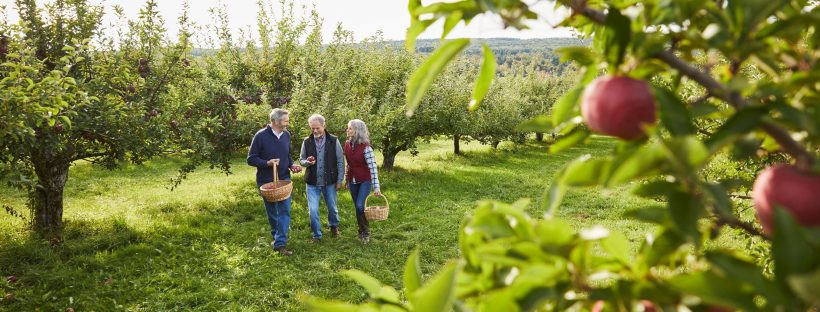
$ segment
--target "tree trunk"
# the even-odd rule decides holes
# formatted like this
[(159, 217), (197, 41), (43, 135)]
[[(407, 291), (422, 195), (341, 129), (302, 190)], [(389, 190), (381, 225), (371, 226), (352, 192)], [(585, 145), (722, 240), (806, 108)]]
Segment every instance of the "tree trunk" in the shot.
[(540, 132), (537, 132), (536, 135), (536, 141), (538, 142), (542, 142), (544, 137), (544, 134)]
[(383, 161), (382, 168), (385, 170), (389, 170), (393, 169), (396, 155), (398, 152), (387, 151), (383, 151)]
[(456, 133), (453, 138), (454, 154), (456, 155), (460, 155), (460, 134)]
[(497, 141), (492, 141), (491, 146), (492, 144), (493, 149), (497, 149), (499, 144), (500, 144), (500, 141), (496, 140)]
[(65, 163), (59, 162), (55, 163), (48, 161), (38, 162), (34, 161), (35, 171), (38, 177), (38, 184), (34, 191), (30, 196), (34, 210), (34, 218), (33, 223), (34, 229), (40, 232), (58, 232), (62, 229), (63, 203), (63, 197), (64, 187), (68, 177), (69, 163)]

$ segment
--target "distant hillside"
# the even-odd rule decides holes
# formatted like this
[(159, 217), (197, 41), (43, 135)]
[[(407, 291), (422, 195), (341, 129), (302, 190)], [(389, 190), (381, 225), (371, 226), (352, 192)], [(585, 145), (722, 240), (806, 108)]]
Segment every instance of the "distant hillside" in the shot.
[[(500, 74), (515, 73), (517, 68), (522, 66), (549, 73), (559, 75), (564, 72), (569, 64), (560, 62), (559, 57), (553, 50), (561, 47), (570, 46), (588, 46), (592, 43), (590, 39), (563, 38), (523, 39), (509, 38), (474, 38), (463, 54), (469, 56), (481, 56), (482, 44), (487, 43), (496, 56)], [(421, 39), (416, 42), (416, 51), (423, 54), (430, 53), (441, 43), (438, 39)], [(404, 40), (384, 41), (384, 45), (397, 49), (404, 49)], [(201, 56), (215, 53), (217, 50), (195, 48), (191, 54), (195, 56)]]
[[(533, 53), (551, 51), (557, 48), (568, 46), (589, 46), (591, 41), (587, 39), (569, 38), (554, 38), (532, 39), (498, 38), (477, 38), (472, 40), (471, 44), (464, 52), (468, 54), (481, 54), (481, 44), (487, 43), (491, 49), (496, 52), (503, 51), (502, 53), (516, 54), (521, 53)], [(438, 39), (422, 39), (417, 41), (416, 46), (417, 52), (426, 53), (432, 52), (439, 43)], [(389, 43), (403, 47), (404, 41), (392, 41)]]

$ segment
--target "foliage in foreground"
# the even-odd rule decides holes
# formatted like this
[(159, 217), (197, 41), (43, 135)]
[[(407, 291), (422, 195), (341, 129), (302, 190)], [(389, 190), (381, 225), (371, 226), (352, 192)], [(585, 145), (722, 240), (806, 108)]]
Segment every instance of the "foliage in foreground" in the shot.
[[(585, 141), (597, 124), (580, 117), (588, 105), (586, 95), (603, 67), (610, 77), (629, 77), (630, 81), (652, 80), (651, 94), (659, 111), (659, 125), (644, 124), (644, 137), (619, 143), (608, 157), (582, 157), (568, 163), (555, 177), (545, 195), (546, 219), (532, 220), (522, 212), (524, 204), (484, 203), (463, 225), (460, 235), (461, 258), (440, 270), (437, 276), (422, 285), (412, 256), (407, 263), (403, 293), (384, 288), (358, 272), (347, 273), (368, 290), (372, 300), (361, 305), (307, 299), (313, 310), (430, 311), (468, 310), (489, 311), (552, 311), (575, 310), (610, 311), (651, 310), (680, 311), (805, 311), (820, 306), (820, 231), (816, 229), (817, 206), (810, 200), (819, 192), (817, 157), (820, 140), (820, 101), (816, 85), (820, 84), (818, 10), (817, 1), (562, 1), (558, 5), (572, 13), (562, 23), (593, 39), (592, 47), (571, 47), (558, 51), (584, 68), (578, 86), (556, 102), (549, 116), (542, 116), (522, 125), (522, 129), (552, 130), (567, 135), (549, 149), (554, 153)], [(648, 237), (635, 258), (625, 256), (623, 237), (603, 229), (576, 232), (554, 216), (568, 187), (617, 186), (632, 181), (641, 181), (634, 193), (663, 201), (666, 206), (637, 210), (631, 217), (659, 224), (659, 231)], [(788, 203), (759, 189), (752, 190), (759, 218), (774, 197), (773, 231), (740, 219), (731, 192), (752, 189), (751, 182), (708, 179), (704, 172), (714, 173), (713, 159), (721, 159), (731, 147), (733, 156), (747, 162), (754, 172), (774, 161), (793, 162), (793, 175), (812, 182), (795, 185)], [(412, 0), (408, 6), (413, 20), (405, 41), (411, 49), (415, 38), (438, 19), (443, 19), (445, 36), (455, 25), (485, 12), (499, 15), (507, 26), (526, 28), (525, 22), (539, 18), (524, 1), (462, 1), (425, 4)], [(466, 38), (447, 41), (423, 63), (408, 81), (407, 103), (411, 112), (421, 103), (422, 96), (445, 65), (470, 43)], [(764, 239), (766, 251), (760, 260), (748, 250), (710, 248), (718, 233), (734, 228), (750, 239)], [(474, 88), (472, 109), (485, 98), (494, 75), (493, 66), (483, 66)], [(608, 96), (621, 97), (637, 90), (621, 90)], [(765, 269), (768, 260), (774, 263), (774, 271)], [(484, 58), (492, 58), (492, 53), (485, 48)]]

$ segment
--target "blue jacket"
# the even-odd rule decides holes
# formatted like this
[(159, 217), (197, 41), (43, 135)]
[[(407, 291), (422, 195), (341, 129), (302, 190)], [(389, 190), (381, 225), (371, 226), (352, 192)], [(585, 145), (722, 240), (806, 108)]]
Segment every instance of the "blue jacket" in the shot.
[(266, 127), (258, 131), (254, 136), (250, 146), (247, 158), (248, 165), (253, 166), (257, 168), (256, 179), (258, 187), (266, 183), (273, 181), (273, 167), (266, 164), (268, 160), (277, 158), (280, 159), (278, 167), (278, 178), (281, 180), (291, 180), (289, 168), (293, 165), (293, 161), (290, 156), (291, 150), (290, 144), (291, 138), (290, 134), (287, 130), (282, 134), (281, 138), (277, 138), (269, 124)]

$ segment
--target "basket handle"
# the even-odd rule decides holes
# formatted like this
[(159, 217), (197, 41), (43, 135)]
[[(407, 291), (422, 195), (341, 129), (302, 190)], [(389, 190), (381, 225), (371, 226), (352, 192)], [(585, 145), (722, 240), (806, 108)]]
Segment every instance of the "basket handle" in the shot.
[(368, 207), (367, 203), (369, 198), (372, 197), (383, 197), (385, 201), (387, 207), (389, 207), (389, 202), (386, 196), (382, 193), (381, 195), (375, 195), (371, 194), (366, 197), (364, 206), (367, 207)]
[(273, 170), (273, 175), (274, 181), (273, 179), (274, 185), (275, 186), (279, 185), (278, 184), (278, 171), (277, 169), (278, 165), (278, 161), (274, 161)]

